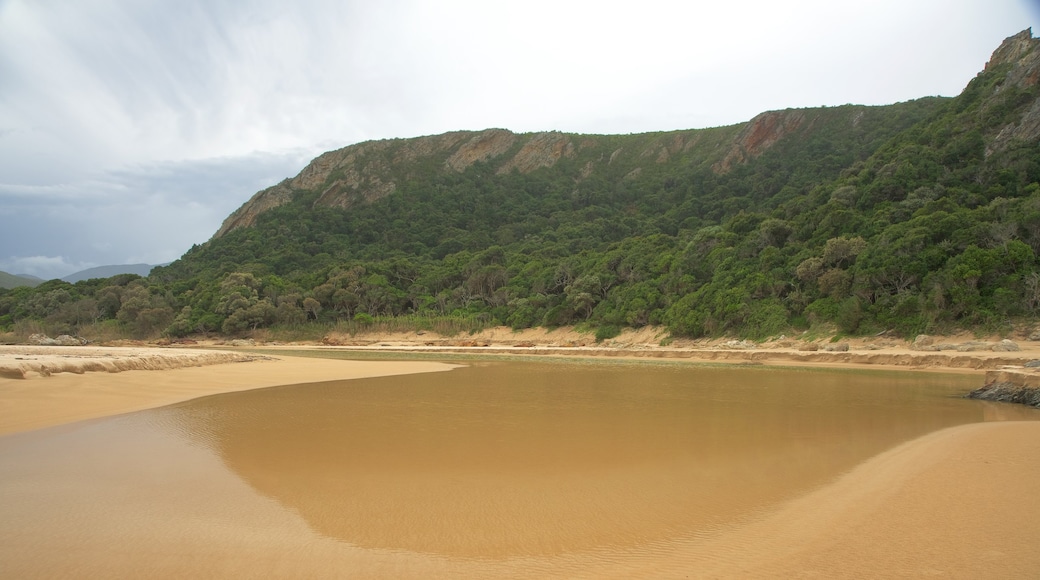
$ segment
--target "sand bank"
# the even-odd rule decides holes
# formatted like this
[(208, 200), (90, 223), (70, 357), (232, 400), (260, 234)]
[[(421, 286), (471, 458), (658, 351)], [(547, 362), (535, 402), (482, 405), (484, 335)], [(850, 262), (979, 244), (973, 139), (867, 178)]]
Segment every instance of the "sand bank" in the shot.
[(177, 368), (207, 366), (213, 364), (254, 361), (264, 357), (242, 353), (194, 349), (174, 349), (64, 346), (14, 346), (0, 345), (0, 378), (29, 379), (46, 377), (62, 373), (83, 374), (89, 372), (104, 372), (113, 373), (131, 370), (167, 370)]
[(1022, 366), (1027, 362), (1040, 359), (1040, 342), (1017, 336), (1015, 342), (1016, 352), (1000, 351), (1001, 336), (980, 338), (969, 334), (930, 338), (926, 346), (917, 346), (905, 340), (884, 336), (849, 338), (835, 341), (829, 337), (812, 339), (779, 337), (762, 342), (741, 341), (726, 339), (701, 339), (671, 338), (665, 328), (625, 329), (618, 337), (597, 342), (592, 334), (577, 332), (573, 328), (513, 330), (505, 327), (493, 327), (471, 334), (447, 337), (431, 332), (374, 332), (349, 335), (330, 333), (322, 341), (308, 344), (280, 345), (257, 340), (256, 347), (324, 349), (348, 352), (381, 352), (560, 357), (598, 357), (682, 360), (739, 364), (756, 364), (845, 368), (859, 367), (898, 370), (926, 370), (973, 373)]
[(282, 385), (449, 370), (454, 366), (435, 362), (354, 361), (285, 357), (265, 357), (243, 353), (187, 349), (0, 346), (0, 435), (158, 407), (214, 394)]
[(758, 520), (731, 529), (640, 572), (656, 577), (681, 577), (684, 573), (703, 578), (860, 578), (873, 577), (898, 578), (942, 577), (947, 578), (1032, 578), (1040, 567), (1040, 551), (1035, 550), (1035, 539), (1040, 533), (1040, 499), (1034, 491), (1040, 474), (1040, 421), (968, 424), (935, 432), (897, 447), (871, 459), (833, 483), (783, 505)]

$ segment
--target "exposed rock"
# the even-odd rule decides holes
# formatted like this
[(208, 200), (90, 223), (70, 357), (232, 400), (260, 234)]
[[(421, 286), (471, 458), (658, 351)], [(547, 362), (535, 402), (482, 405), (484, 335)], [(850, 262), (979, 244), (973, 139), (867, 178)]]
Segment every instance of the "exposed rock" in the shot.
[(990, 350), (994, 349), (991, 343), (979, 341), (970, 341), (965, 343), (961, 343), (955, 347), (958, 352), (973, 352)]
[(45, 346), (52, 346), (57, 345), (57, 341), (43, 334), (36, 333), (29, 336), (27, 341), (30, 345)]
[(815, 343), (807, 343), (799, 346), (798, 349), (799, 351), (808, 352), (815, 352), (819, 350), (819, 345)]
[(1024, 366), (1030, 368), (1040, 368), (1040, 360), (1033, 360), (1025, 363)]
[(713, 171), (720, 174), (728, 173), (736, 165), (744, 163), (759, 156), (782, 139), (796, 131), (807, 121), (806, 112), (801, 110), (783, 110), (763, 113), (755, 117), (740, 134), (730, 150), (722, 160), (712, 166)]
[(849, 343), (845, 342), (840, 342), (842, 343), (837, 343), (824, 345), (823, 350), (827, 352), (845, 352), (849, 351), (850, 347)]
[(491, 129), (476, 134), (455, 151), (445, 162), (448, 167), (458, 172), (463, 171), (474, 163), (486, 161), (504, 154), (516, 143), (517, 136), (509, 131), (501, 129)]
[(244, 204), (228, 216), (214, 235), (214, 239), (220, 237), (232, 230), (241, 227), (248, 227), (253, 225), (258, 215), (262, 213), (291, 201), (293, 193), (289, 186), (290, 181), (287, 179), (276, 185), (256, 193)]
[(338, 180), (323, 191), (321, 195), (315, 202), (315, 207), (335, 207), (348, 208), (360, 202), (373, 201), (389, 195), (396, 190), (396, 182), (383, 182), (378, 175), (373, 174), (363, 181), (356, 172), (351, 172), (346, 179)]
[[(396, 164), (407, 163), (422, 158), (445, 153), (454, 149), (472, 138), (474, 132), (466, 131), (456, 131), (447, 133), (410, 139), (392, 140), (401, 144), (391, 161)], [(512, 135), (509, 131), (502, 129), (488, 129), (479, 133), (501, 132)]]
[(586, 179), (592, 174), (594, 166), (593, 162), (589, 161), (583, 167), (579, 175), (581, 179)]
[(561, 133), (550, 132), (537, 134), (529, 139), (515, 156), (499, 168), (497, 174), (505, 174), (515, 170), (521, 173), (527, 173), (543, 167), (552, 167), (560, 158), (573, 155), (575, 149), (570, 137)]
[[(1040, 45), (1040, 40), (1032, 38), (1031, 28), (1006, 39), (991, 57), (982, 74), (1002, 66), (1011, 67), (1004, 80), (984, 106), (1003, 104), (1001, 93), (1010, 89), (1027, 90), (1040, 84)], [(986, 157), (1006, 148), (1015, 141), (1035, 142), (1040, 138), (1040, 100), (1035, 100), (1030, 107), (1020, 119), (1005, 126), (987, 146), (985, 151)]]
[(1040, 388), (1023, 385), (1019, 385), (1009, 381), (990, 383), (969, 393), (968, 398), (991, 401), (1015, 403), (1023, 404), (1040, 408)]
[(1004, 339), (997, 344), (991, 347), (991, 350), (997, 352), (1016, 352), (1021, 351), (1020, 346), (1016, 343), (1008, 339)]
[(82, 346), (88, 344), (87, 340), (81, 337), (75, 337), (68, 335), (60, 335), (55, 338), (51, 338), (43, 334), (36, 333), (29, 336), (28, 341), (29, 345), (46, 346)]
[(932, 350), (926, 347), (934, 346), (934, 338), (930, 336), (921, 334), (923, 335), (918, 335), (910, 346), (911, 350)]
[(731, 340), (720, 345), (721, 348), (737, 350), (744, 350), (753, 349), (757, 346), (755, 343), (745, 340)]
[[(993, 53), (984, 68), (984, 72), (989, 72), (1001, 65), (1008, 64), (1015, 65), (1031, 56), (1037, 45), (1037, 40), (1032, 37), (1031, 28), (1027, 29), (1005, 39)], [(1024, 75), (1013, 71), (1013, 75), (1009, 75), (1009, 80), (1016, 80)], [(1033, 85), (1036, 82), (1034, 78)]]
[(1040, 329), (1036, 330), (1035, 330), (1029, 335), (1028, 340), (1033, 341), (1040, 341)]
[(88, 344), (89, 341), (81, 337), (75, 337), (68, 335), (60, 335), (55, 338), (51, 338), (43, 334), (36, 333), (29, 336), (27, 341), (29, 345), (42, 346), (82, 346)]
[(673, 155), (680, 154), (686, 150), (686, 136), (681, 133), (677, 133), (668, 138), (660, 140), (654, 142), (644, 150), (641, 156), (645, 158), (652, 158), (658, 164), (665, 163), (671, 159)]

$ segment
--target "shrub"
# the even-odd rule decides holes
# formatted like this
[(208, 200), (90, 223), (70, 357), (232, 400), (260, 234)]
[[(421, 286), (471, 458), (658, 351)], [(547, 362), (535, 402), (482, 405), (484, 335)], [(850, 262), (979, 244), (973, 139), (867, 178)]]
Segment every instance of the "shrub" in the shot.
[(597, 343), (617, 337), (621, 332), (621, 328), (616, 325), (605, 325), (597, 328), (595, 335), (595, 339)]

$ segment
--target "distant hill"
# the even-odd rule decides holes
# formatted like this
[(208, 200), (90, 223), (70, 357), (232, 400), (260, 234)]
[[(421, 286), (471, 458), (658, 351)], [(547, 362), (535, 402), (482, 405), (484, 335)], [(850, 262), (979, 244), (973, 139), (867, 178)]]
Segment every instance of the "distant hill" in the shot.
[(95, 279), (104, 279), (121, 274), (134, 274), (146, 277), (155, 265), (146, 264), (113, 265), (100, 266), (80, 271), (61, 278), (61, 280), (72, 283), (84, 280)]
[(11, 274), (6, 272), (0, 271), (0, 288), (13, 288), (21, 286), (27, 286), (34, 287), (38, 285), (42, 280), (32, 278), (18, 275)]
[(46, 281), (46, 279), (34, 275), (23, 273), (16, 273), (12, 274), (18, 277), (23, 278), (39, 283)]

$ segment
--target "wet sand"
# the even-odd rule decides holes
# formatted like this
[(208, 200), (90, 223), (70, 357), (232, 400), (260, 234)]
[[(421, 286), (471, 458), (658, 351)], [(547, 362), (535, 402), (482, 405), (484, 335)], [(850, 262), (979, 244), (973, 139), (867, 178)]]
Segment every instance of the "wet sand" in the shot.
[(938, 431), (904, 444), (872, 458), (832, 484), (787, 503), (757, 522), (736, 528), (681, 557), (646, 572), (648, 576), (672, 577), (695, 566), (699, 578), (800, 578), (807, 577), (850, 578), (880, 577), (891, 578), (1034, 578), (1040, 567), (1040, 553), (1034, 546), (1040, 531), (1040, 498), (1035, 490), (1040, 477), (1040, 421), (971, 424)]
[[(651, 561), (576, 562), (565, 574), (571, 577), (703, 577), (707, 578), (870, 577), (1030, 578), (1040, 569), (1040, 551), (1035, 550), (1035, 538), (1040, 537), (1040, 498), (1035, 489), (1040, 477), (1040, 422), (1012, 421), (964, 425), (935, 432), (898, 446), (863, 463), (838, 480), (713, 537), (666, 550)], [(0, 435), (161, 406), (212, 394), (287, 384), (447, 370), (453, 367), (435, 362), (349, 361), (288, 357), (276, 359), (163, 370), (132, 370), (116, 373), (57, 374), (37, 379), (0, 378)], [(459, 567), (445, 562), (443, 568), (390, 555), (397, 568), (384, 564), (368, 570), (367, 574), (458, 576), (526, 576), (532, 571), (510, 569), (508, 563), (474, 562)], [(365, 565), (332, 547), (312, 545), (305, 550), (289, 542), (276, 569), (289, 575), (328, 572), (330, 568), (310, 569), (306, 559), (325, 557), (323, 566), (340, 566), (366, 575)], [(250, 558), (273, 565), (271, 537), (255, 544), (242, 535), (240, 563)], [(184, 563), (167, 562), (151, 571), (177, 572)], [(1005, 406), (994, 404), (992, 413), (1000, 414)], [(308, 557), (298, 561), (291, 553)], [(261, 531), (247, 526), (253, 535)]]
[[(0, 346), (0, 370), (7, 368), (9, 372), (0, 375), (0, 435), (154, 408), (215, 394), (283, 385), (450, 370), (455, 366), (434, 362), (388, 361), (353, 361), (290, 357), (266, 357), (216, 351), (142, 348), (15, 347)], [(31, 364), (33, 369), (50, 369), (46, 375), (31, 369), (27, 378), (10, 378), (15, 370)]]

